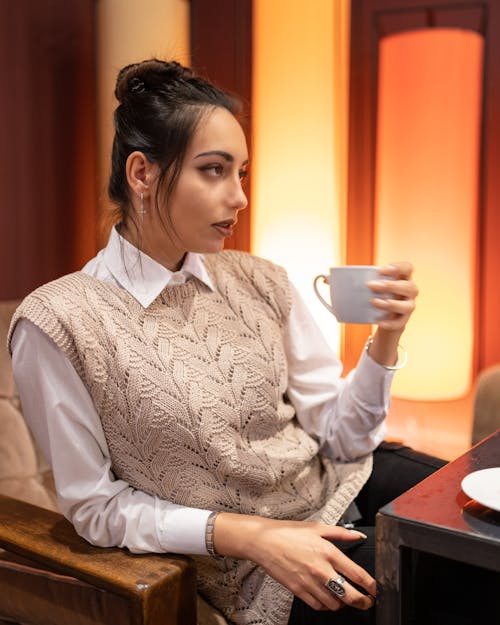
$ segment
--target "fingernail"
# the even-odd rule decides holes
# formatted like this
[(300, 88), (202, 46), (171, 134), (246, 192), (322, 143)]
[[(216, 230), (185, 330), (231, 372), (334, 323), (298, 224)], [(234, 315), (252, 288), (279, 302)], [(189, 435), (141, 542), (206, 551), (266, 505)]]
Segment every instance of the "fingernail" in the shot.
[(349, 530), (352, 532), (356, 534), (361, 538), (366, 539), (368, 538), (368, 536), (361, 532), (357, 530)]

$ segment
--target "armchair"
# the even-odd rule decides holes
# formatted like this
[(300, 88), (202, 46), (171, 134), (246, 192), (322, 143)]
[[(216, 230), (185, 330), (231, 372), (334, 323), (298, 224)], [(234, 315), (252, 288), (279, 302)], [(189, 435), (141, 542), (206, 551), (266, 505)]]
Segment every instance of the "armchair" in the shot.
[(500, 363), (483, 369), (478, 375), (474, 391), (474, 410), (471, 441), (473, 445), (477, 443), (495, 431), (500, 427)]
[(6, 344), (6, 335), (10, 320), (18, 302), (0, 302), (0, 549), (0, 623), (20, 623), (27, 625), (179, 625), (225, 625), (226, 621), (196, 594), (196, 573), (193, 561), (187, 557), (155, 554), (137, 555), (122, 549), (94, 547), (78, 536), (70, 523), (58, 511), (50, 468), (43, 461), (24, 421), (16, 391)]

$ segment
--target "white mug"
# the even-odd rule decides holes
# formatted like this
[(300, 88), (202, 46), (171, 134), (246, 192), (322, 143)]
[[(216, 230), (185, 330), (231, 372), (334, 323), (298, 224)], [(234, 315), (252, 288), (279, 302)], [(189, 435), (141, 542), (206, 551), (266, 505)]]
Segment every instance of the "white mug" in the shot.
[[(329, 276), (321, 274), (314, 278), (313, 286), (316, 294), (325, 307), (333, 314), (340, 323), (376, 324), (386, 316), (387, 312), (376, 308), (370, 302), (373, 298), (387, 298), (391, 295), (383, 294), (376, 294), (365, 284), (370, 281), (382, 279), (387, 280), (392, 278), (379, 274), (378, 267), (370, 265), (348, 265), (330, 268)], [(331, 305), (323, 298), (318, 289), (317, 282), (321, 279), (329, 285)]]

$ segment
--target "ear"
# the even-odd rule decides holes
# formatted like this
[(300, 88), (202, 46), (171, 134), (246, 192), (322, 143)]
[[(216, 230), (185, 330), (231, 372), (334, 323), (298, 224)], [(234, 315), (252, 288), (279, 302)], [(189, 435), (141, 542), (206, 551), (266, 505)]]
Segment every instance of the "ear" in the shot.
[(128, 157), (126, 163), (126, 171), (127, 181), (129, 186), (136, 196), (140, 196), (141, 193), (146, 193), (150, 183), (154, 178), (157, 167), (147, 159), (147, 158), (141, 151), (133, 151)]

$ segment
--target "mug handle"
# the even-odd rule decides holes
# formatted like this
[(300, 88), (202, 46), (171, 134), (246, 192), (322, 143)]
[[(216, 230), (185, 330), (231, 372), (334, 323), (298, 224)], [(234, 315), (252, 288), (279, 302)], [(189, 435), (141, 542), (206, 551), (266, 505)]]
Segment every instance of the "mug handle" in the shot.
[(315, 277), (313, 283), (313, 287), (316, 294), (318, 298), (325, 307), (333, 314), (334, 314), (334, 312), (332, 306), (327, 302), (325, 300), (320, 293), (317, 286), (317, 282), (320, 278), (321, 279), (328, 284), (328, 279), (326, 275), (320, 274)]

